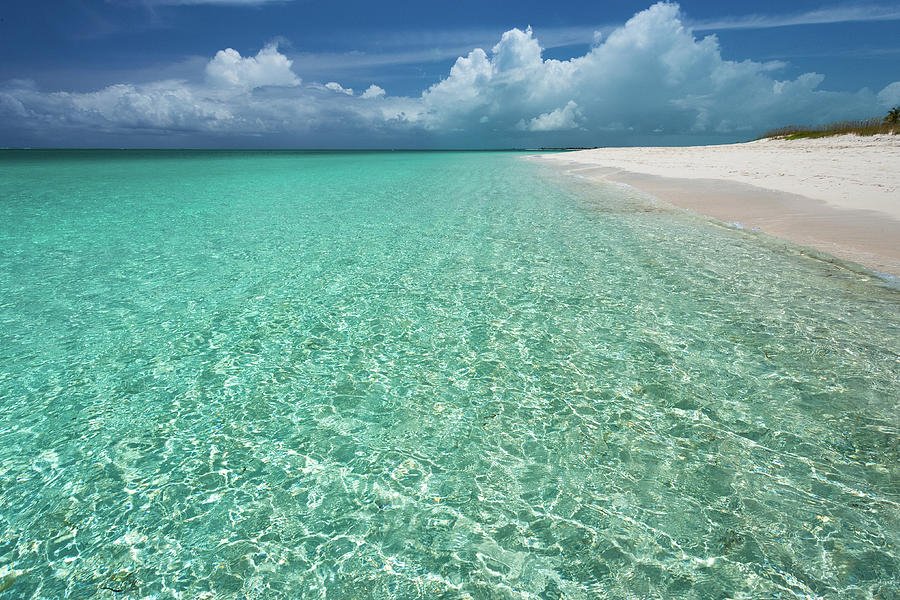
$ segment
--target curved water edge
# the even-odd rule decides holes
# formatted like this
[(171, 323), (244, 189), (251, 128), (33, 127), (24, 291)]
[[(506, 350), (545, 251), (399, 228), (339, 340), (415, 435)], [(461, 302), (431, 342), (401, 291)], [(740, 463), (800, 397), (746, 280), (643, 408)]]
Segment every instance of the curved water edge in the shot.
[[(825, 260), (839, 260), (855, 270), (865, 269), (895, 283), (900, 272), (900, 256), (896, 242), (900, 237), (900, 223), (887, 205), (872, 209), (873, 198), (884, 190), (866, 189), (846, 190), (841, 204), (828, 204), (824, 200), (734, 181), (724, 171), (721, 178), (707, 179), (663, 177), (643, 173), (641, 168), (634, 172), (545, 155), (530, 155), (522, 158), (556, 166), (577, 178), (594, 180), (599, 184), (631, 187), (650, 199), (670, 208), (699, 214), (713, 222), (722, 222), (740, 229), (759, 231), (803, 247), (813, 255)], [(846, 199), (854, 193), (860, 194), (859, 204), (855, 206)]]
[[(751, 236), (757, 236), (762, 238), (761, 245), (780, 247), (785, 252), (792, 255), (801, 255), (865, 276), (873, 276), (881, 282), (871, 282), (875, 285), (879, 283), (900, 291), (900, 278), (890, 273), (886, 273), (854, 261), (836, 256), (818, 248), (790, 241), (768, 233), (757, 227), (746, 227), (741, 221), (726, 221), (688, 209), (679, 207), (663, 200), (646, 191), (635, 187), (630, 184), (613, 181), (593, 181), (598, 185), (609, 185), (627, 189), (636, 194), (644, 197), (652, 206), (661, 203), (663, 207), (683, 216), (691, 216), (706, 221), (712, 226), (726, 227), (746, 232)], [(579, 178), (584, 179), (583, 175), (573, 174)]]
[(637, 194), (564, 176), (506, 154), (291, 154), (251, 153), (71, 156), (0, 162), (0, 466), (0, 598), (112, 597), (169, 598), (539, 598), (890, 597), (898, 593), (900, 295), (870, 274), (811, 259), (787, 244), (649, 204)]

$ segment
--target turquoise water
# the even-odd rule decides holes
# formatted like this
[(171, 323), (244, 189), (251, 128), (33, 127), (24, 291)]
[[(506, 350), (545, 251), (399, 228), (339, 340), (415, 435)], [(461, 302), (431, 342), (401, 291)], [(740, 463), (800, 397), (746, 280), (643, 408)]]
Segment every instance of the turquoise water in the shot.
[(788, 244), (662, 209), (626, 189), (595, 186), (507, 153), (228, 153), (130, 152), (4, 152), (0, 162), (0, 598), (444, 598), (448, 599), (727, 598), (897, 598), (900, 593), (900, 292), (876, 278), (816, 258)]

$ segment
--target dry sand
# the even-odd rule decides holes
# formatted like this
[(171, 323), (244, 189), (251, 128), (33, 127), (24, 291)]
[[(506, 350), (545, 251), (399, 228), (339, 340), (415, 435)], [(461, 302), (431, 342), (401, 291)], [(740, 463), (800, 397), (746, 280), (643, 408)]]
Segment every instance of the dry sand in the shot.
[(561, 164), (566, 170), (591, 179), (628, 184), (670, 204), (724, 221), (735, 223), (829, 253), (883, 273), (900, 276), (900, 134), (863, 137), (848, 135), (808, 140), (763, 140), (740, 144), (673, 148), (611, 148), (538, 155), (541, 160)]

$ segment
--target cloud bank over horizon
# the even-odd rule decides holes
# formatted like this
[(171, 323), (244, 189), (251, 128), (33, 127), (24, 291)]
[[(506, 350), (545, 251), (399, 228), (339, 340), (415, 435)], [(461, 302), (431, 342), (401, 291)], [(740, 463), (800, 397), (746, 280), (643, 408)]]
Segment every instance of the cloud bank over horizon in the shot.
[(445, 77), (416, 96), (393, 96), (375, 80), (361, 93), (333, 81), (306, 81), (276, 44), (265, 45), (255, 56), (243, 56), (232, 48), (217, 51), (194, 80), (166, 80), (140, 84), (120, 83), (92, 92), (44, 91), (25, 79), (0, 83), (0, 145), (231, 145), (322, 147), (603, 145), (648, 140), (747, 139), (769, 128), (795, 123), (813, 124), (875, 115), (900, 102), (900, 81), (878, 90), (862, 89), (854, 93), (822, 90), (824, 75), (809, 72), (792, 79), (777, 79), (783, 63), (725, 60), (715, 36), (695, 37), (676, 4), (661, 2), (633, 16), (626, 24), (595, 42), (584, 55), (563, 61), (543, 58), (543, 49), (531, 29), (506, 31), (489, 52), (477, 47), (458, 59)]

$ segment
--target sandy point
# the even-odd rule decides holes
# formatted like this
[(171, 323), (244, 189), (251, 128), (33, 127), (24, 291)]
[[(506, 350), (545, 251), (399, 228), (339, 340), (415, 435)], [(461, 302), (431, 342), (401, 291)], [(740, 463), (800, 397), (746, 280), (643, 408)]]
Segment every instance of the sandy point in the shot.
[(769, 139), (739, 144), (689, 147), (608, 148), (535, 155), (541, 162), (553, 163), (589, 179), (630, 185), (674, 206), (776, 236), (891, 275), (900, 276), (900, 134), (865, 137), (846, 135), (825, 138), (792, 140)]

